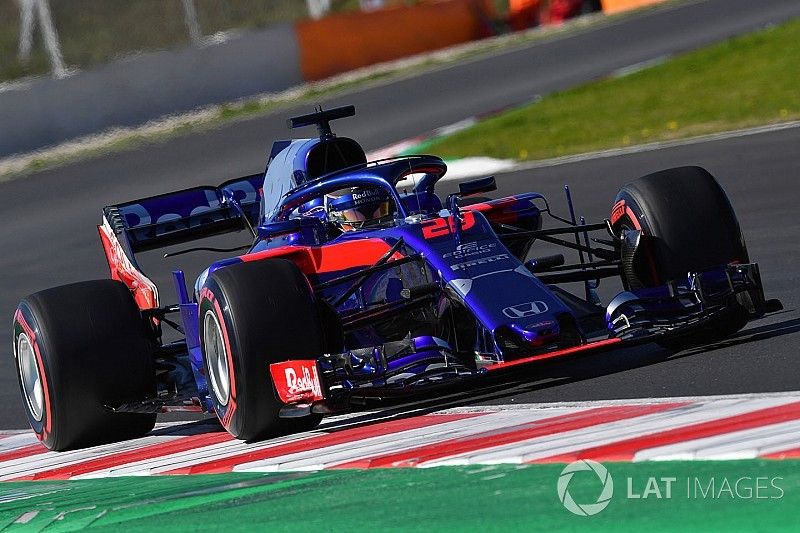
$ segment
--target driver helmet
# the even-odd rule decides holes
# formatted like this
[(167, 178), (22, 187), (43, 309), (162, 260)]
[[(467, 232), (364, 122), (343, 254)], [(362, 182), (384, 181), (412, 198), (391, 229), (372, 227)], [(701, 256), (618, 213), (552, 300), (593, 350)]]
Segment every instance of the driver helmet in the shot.
[(373, 188), (354, 188), (348, 193), (328, 201), (328, 208), (331, 220), (337, 223), (346, 231), (360, 228), (377, 223), (391, 214), (390, 206), (391, 202), (388, 192), (378, 187)]

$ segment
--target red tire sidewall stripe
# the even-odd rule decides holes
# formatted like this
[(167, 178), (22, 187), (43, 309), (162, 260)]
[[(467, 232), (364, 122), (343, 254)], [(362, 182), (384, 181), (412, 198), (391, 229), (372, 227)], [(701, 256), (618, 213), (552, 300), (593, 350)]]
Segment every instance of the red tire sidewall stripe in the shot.
[[(44, 408), (43, 419), (41, 423), (37, 423), (30, 412), (32, 425), (37, 438), (41, 441), (47, 441), (52, 431), (52, 413), (48, 380), (45, 373), (45, 369), (42, 358), (35, 331), (29, 324), (22, 311), (19, 307), (15, 313), (14, 318), (15, 322), (19, 325), (28, 338), (34, 350), (36, 356), (38, 369), (44, 392)], [(41, 433), (37, 430), (36, 425), (41, 425)], [(17, 347), (17, 339), (15, 335), (15, 354)]]
[(623, 215), (627, 215), (628, 218), (633, 225), (635, 229), (641, 231), (642, 229), (637, 217), (629, 205), (628, 206), (624, 198), (616, 202), (612, 208), (610, 219), (611, 224), (614, 225), (621, 219)]
[[(230, 425), (233, 415), (237, 408), (236, 397), (236, 383), (230, 338), (225, 318), (218, 300), (212, 291), (208, 288), (204, 287), (200, 294), (201, 298), (201, 303), (200, 307), (202, 308), (204, 299), (209, 302), (215, 314), (219, 324), (225, 346), (229, 375), (230, 397), (223, 413), (217, 413), (221, 423), (226, 430), (230, 430)], [(212, 396), (215, 400), (216, 406), (216, 395), (212, 392)]]
[(628, 206), (625, 207), (625, 212), (628, 217), (633, 225), (635, 229), (640, 231), (643, 229), (642, 228), (637, 218), (632, 209)]
[[(642, 230), (642, 226), (637, 216), (631, 207), (623, 197), (613, 205), (610, 221), (614, 226), (623, 216), (629, 220), (636, 230), (641, 231), (644, 236), (648, 233)], [(650, 273), (655, 284), (659, 284), (660, 276), (653, 255), (652, 250), (647, 250), (646, 256)]]

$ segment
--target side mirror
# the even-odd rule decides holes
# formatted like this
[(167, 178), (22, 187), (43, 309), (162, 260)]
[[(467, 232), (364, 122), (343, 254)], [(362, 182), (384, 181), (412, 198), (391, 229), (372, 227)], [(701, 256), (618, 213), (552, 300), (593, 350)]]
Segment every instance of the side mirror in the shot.
[(497, 187), (494, 175), (488, 177), (480, 178), (462, 182), (459, 185), (459, 195), (463, 197), (482, 193), (495, 191)]

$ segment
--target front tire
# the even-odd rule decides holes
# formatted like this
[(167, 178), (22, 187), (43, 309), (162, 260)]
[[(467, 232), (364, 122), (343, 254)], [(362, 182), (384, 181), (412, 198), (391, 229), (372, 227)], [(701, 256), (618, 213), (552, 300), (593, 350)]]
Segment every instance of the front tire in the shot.
[(283, 259), (271, 259), (230, 266), (216, 271), (209, 277), (200, 293), (200, 336), (210, 391), (215, 410), (225, 429), (235, 437), (244, 440), (253, 440), (283, 431), (290, 431), (296, 427), (313, 428), (320, 422), (321, 415), (311, 414), (301, 420), (279, 418), (282, 405), (271, 381), (269, 364), (295, 359), (314, 360), (324, 352), (325, 339), (317, 304), (308, 281), (293, 262)]
[(20, 387), (29, 421), (38, 438), (49, 449), (59, 451), (140, 437), (152, 430), (156, 419), (156, 414), (113, 413), (104, 406), (155, 396), (156, 385), (151, 343), (148, 339), (145, 322), (129, 290), (122, 283), (112, 280), (96, 280), (53, 288), (32, 294), (21, 301), (15, 314), (13, 327), (15, 359)]
[[(696, 272), (736, 262), (749, 263), (749, 258), (737, 218), (726, 194), (714, 177), (705, 169), (693, 166), (668, 169), (644, 176), (622, 187), (616, 198), (611, 218), (614, 231), (619, 235), (629, 230), (641, 230), (643, 237), (641, 254), (637, 254), (637, 259), (623, 257), (623, 284), (627, 290), (655, 287), (671, 281), (685, 281), (689, 272)], [(735, 298), (731, 298), (725, 313), (703, 328), (685, 336), (665, 340), (661, 343), (671, 348), (711, 341), (727, 336), (743, 328), (748, 319), (747, 309)]]

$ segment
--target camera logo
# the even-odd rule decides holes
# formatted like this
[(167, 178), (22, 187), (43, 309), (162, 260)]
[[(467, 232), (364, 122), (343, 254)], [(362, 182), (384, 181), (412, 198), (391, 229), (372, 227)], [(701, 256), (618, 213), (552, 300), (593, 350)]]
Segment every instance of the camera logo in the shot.
[[(566, 509), (574, 514), (581, 516), (592, 516), (599, 513), (607, 507), (613, 495), (613, 480), (608, 471), (602, 464), (589, 460), (579, 460), (569, 464), (562, 470), (557, 483), (557, 491), (559, 499)], [(576, 503), (568, 489), (575, 472), (593, 471), (602, 485), (602, 490), (595, 503)]]

